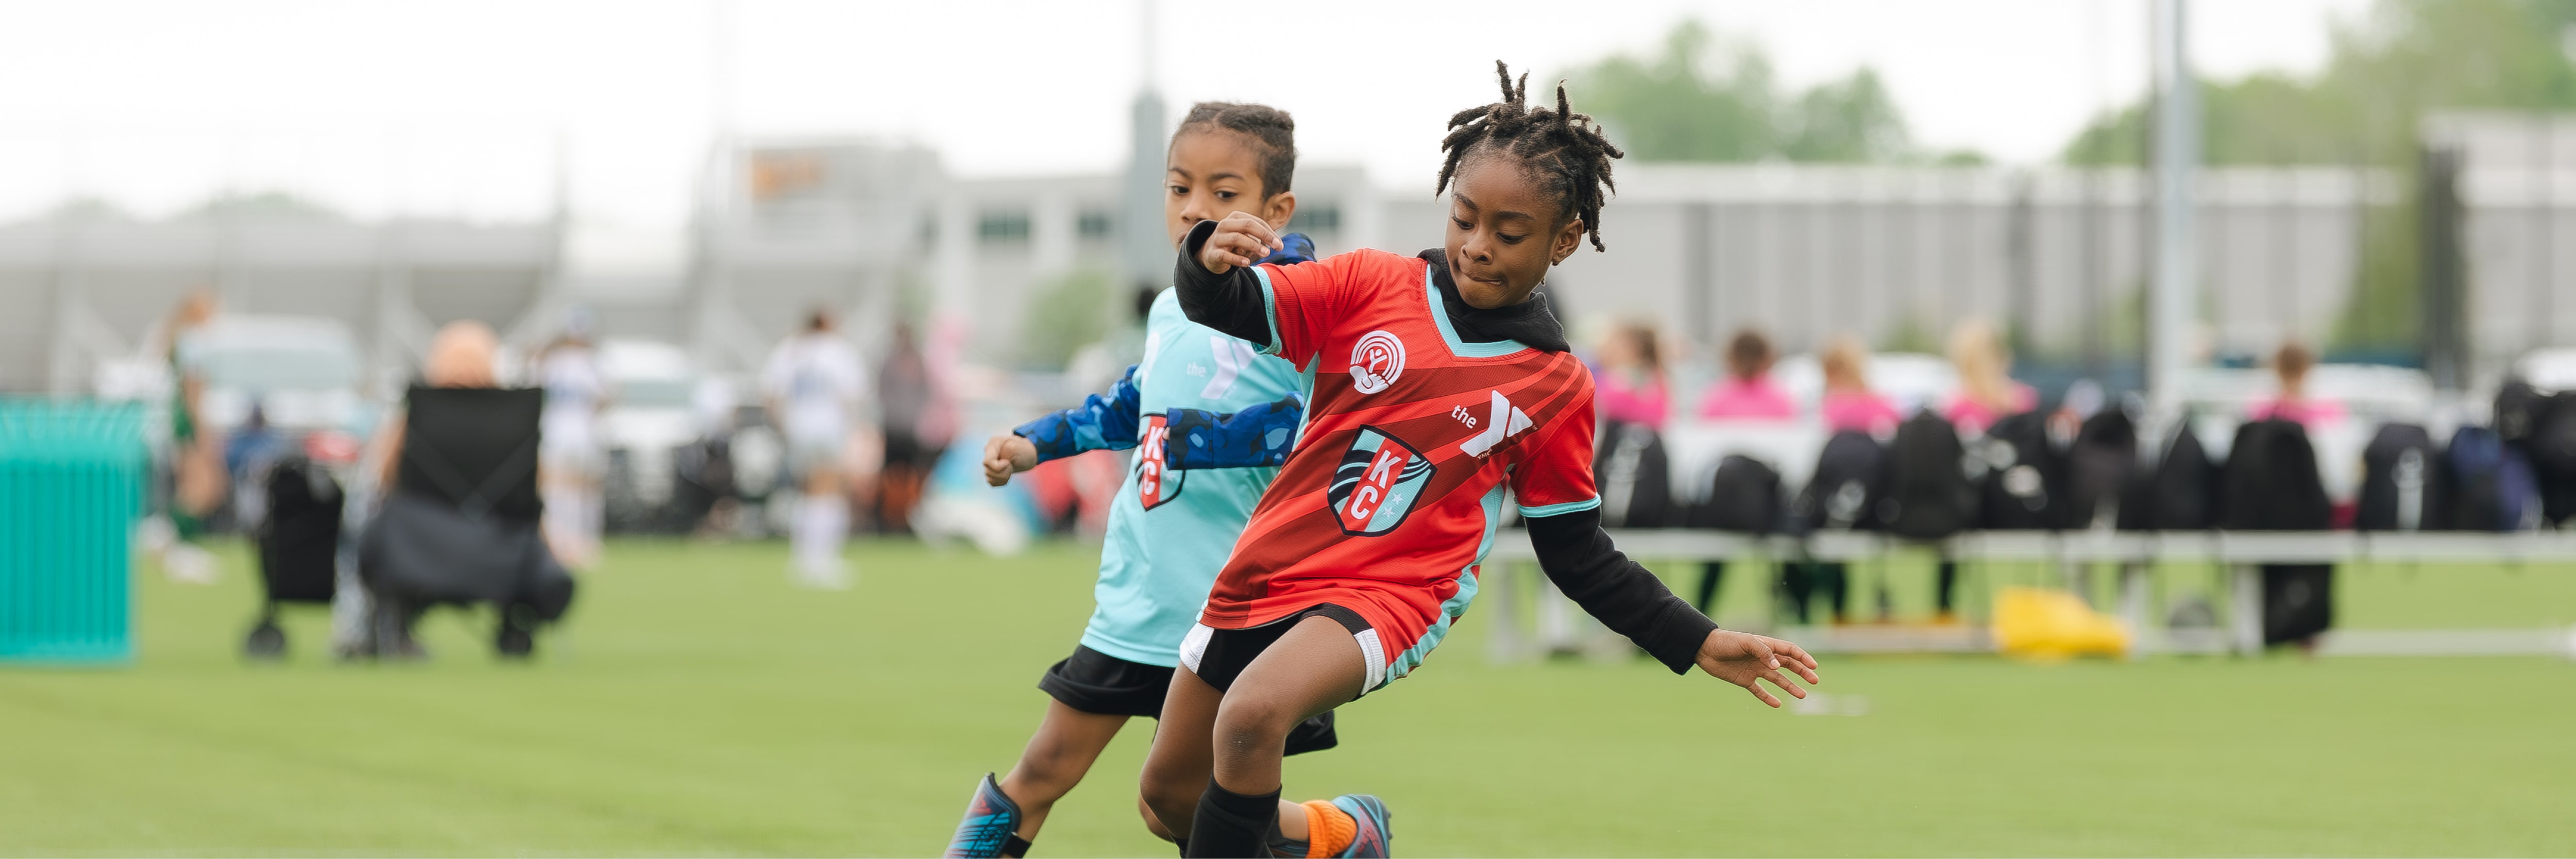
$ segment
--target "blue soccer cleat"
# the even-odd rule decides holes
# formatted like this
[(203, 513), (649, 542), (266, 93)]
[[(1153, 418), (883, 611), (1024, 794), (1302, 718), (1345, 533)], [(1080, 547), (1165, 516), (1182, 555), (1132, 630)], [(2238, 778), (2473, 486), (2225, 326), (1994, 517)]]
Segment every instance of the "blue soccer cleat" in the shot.
[(1331, 800), (1334, 806), (1351, 815), (1356, 824), (1356, 831), (1349, 846), (1337, 856), (1342, 857), (1365, 857), (1369, 859), (1384, 859), (1391, 856), (1391, 813), (1379, 798), (1365, 794), (1346, 794)]
[(1018, 805), (1000, 790), (994, 777), (989, 773), (979, 781), (975, 794), (944, 855), (948, 859), (1015, 859), (1024, 855), (1031, 843), (1015, 834), (1023, 815)]

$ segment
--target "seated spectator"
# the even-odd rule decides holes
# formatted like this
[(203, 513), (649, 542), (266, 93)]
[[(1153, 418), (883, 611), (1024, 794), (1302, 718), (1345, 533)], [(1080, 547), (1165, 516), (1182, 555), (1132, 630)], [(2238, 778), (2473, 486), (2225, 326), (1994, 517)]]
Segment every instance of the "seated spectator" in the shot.
[(495, 648), (505, 657), (530, 654), (536, 627), (559, 618), (571, 602), (575, 584), (543, 541), (538, 522), (542, 507), (536, 488), (536, 450), (543, 393), (536, 390), (499, 391), (493, 363), (498, 343), (489, 327), (469, 321), (448, 324), (434, 338), (422, 382), (407, 394), (404, 408), (384, 424), (374, 469), (381, 504), (359, 540), (359, 571), (376, 605), (372, 649), (376, 655), (415, 658), (423, 654), (410, 633), (419, 615), (432, 605), (488, 602), (500, 609)]
[[(1796, 402), (1771, 380), (1769, 373), (1776, 359), (1771, 343), (1758, 331), (1748, 328), (1739, 331), (1730, 341), (1725, 354), (1726, 378), (1712, 383), (1701, 399), (1698, 416), (1708, 419), (1735, 420), (1792, 420), (1800, 414)], [(1723, 561), (1703, 562), (1694, 603), (1704, 614), (1714, 614), (1726, 567)]]
[(2345, 415), (2345, 409), (2330, 400), (2313, 399), (2307, 395), (2305, 384), (2308, 374), (2317, 362), (2315, 354), (2297, 342), (2289, 342), (2282, 345), (2274, 357), (2273, 366), (2279, 386), (2276, 398), (2256, 403), (2249, 411), (2248, 418), (2254, 420), (2277, 418), (2296, 422), (2311, 430), (2341, 420)]
[(1630, 322), (1615, 326), (1599, 351), (1599, 366), (1596, 372), (1596, 400), (1601, 411), (1600, 420), (1602, 424), (1635, 423), (1662, 430), (1669, 410), (1669, 397), (1656, 334), (1651, 326)]
[(1755, 329), (1744, 329), (1733, 337), (1724, 356), (1727, 376), (1711, 385), (1702, 398), (1698, 411), (1699, 417), (1715, 419), (1794, 419), (1800, 413), (1796, 402), (1771, 380), (1769, 373), (1776, 358), (1771, 342)]
[(2010, 378), (2011, 356), (1993, 327), (1981, 319), (1966, 319), (1954, 327), (1947, 352), (1959, 379), (1959, 389), (1942, 413), (1963, 436), (1978, 436), (2003, 417), (2027, 412), (2037, 406), (2036, 390)]
[(1866, 378), (1869, 355), (1866, 346), (1857, 338), (1847, 334), (1835, 337), (1821, 358), (1824, 387), (1820, 411), (1829, 433), (1852, 429), (1866, 432), (1883, 440), (1891, 436), (1903, 418), (1891, 402), (1871, 389)]

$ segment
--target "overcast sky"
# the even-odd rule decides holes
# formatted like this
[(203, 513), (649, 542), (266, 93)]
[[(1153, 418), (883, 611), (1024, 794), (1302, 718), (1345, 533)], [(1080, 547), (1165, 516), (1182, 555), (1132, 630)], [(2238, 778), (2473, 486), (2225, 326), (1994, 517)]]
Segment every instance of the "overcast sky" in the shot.
[[(643, 226), (679, 222), (709, 140), (723, 126), (747, 135), (869, 135), (929, 144), (961, 175), (1110, 170), (1126, 151), (1126, 109), (1145, 73), (1138, 0), (1098, 3), (739, 0), (255, 2), (251, 0), (0, 0), (0, 215), (20, 214), (72, 193), (95, 194), (148, 213), (166, 212), (223, 188), (289, 188), (365, 216), (400, 211), (506, 219), (546, 210), (562, 163), (574, 208), (584, 216)], [(1497, 57), (1547, 75), (1616, 51), (1652, 51), (1672, 22), (1696, 16), (1724, 34), (1760, 41), (1792, 85), (1839, 77), (1866, 63), (1881, 71), (1922, 143), (1981, 150), (2011, 163), (2046, 160), (2103, 105), (2133, 98), (2145, 85), (2146, 0), (1879, 0), (1405, 3), (1376, 0), (1308, 0), (1226, 7), (1208, 3), (1160, 3), (1152, 79), (1175, 109), (1199, 99), (1259, 100), (1294, 112), (1308, 162), (1364, 163), (1382, 183), (1429, 182), (1444, 117), (1493, 98), (1490, 65)], [(2363, 15), (2367, 0), (2206, 0), (2193, 5), (2194, 62), (2223, 77), (2266, 68), (2313, 72), (2327, 56), (2327, 20)]]

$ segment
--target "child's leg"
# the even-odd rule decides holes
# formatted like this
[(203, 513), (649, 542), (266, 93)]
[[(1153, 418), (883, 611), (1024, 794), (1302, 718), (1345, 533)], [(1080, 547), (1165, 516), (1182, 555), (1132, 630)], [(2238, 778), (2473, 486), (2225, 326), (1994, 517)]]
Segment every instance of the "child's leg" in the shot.
[(1022, 821), (1016, 833), (1023, 839), (1033, 840), (1054, 804), (1078, 784), (1105, 748), (1130, 717), (1125, 715), (1087, 713), (1050, 699), (1046, 716), (1016, 765), (998, 782), (1001, 789), (1021, 807)]
[(1059, 701), (1050, 701), (1048, 712), (1019, 761), (1006, 777), (996, 782), (990, 775), (978, 781), (965, 813), (943, 856), (947, 859), (997, 859), (1024, 856), (1055, 802), (1071, 791), (1129, 717), (1122, 714), (1102, 714), (1080, 711)]
[(1209, 747), (1213, 776), (1196, 806), (1187, 843), (1189, 856), (1247, 857), (1268, 855), (1268, 835), (1280, 814), (1281, 760), (1286, 736), (1298, 723), (1359, 696), (1367, 675), (1360, 646), (1338, 620), (1312, 616), (1300, 622), (1250, 662), (1216, 707)]
[(1196, 807), (1212, 771), (1211, 739), (1223, 695), (1184, 665), (1176, 669), (1160, 715), (1160, 722), (1141, 775), (1140, 792), (1150, 814), (1149, 828), (1157, 828), (1156, 834), (1184, 843), (1189, 838)]

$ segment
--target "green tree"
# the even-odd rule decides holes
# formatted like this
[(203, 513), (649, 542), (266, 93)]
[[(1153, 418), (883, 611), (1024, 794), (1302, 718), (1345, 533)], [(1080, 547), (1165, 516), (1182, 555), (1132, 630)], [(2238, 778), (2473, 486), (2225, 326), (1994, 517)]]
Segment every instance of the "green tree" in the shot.
[(1115, 290), (1112, 277), (1105, 271), (1080, 267), (1044, 284), (1033, 298), (1024, 319), (1019, 358), (1025, 366), (1041, 369), (1063, 369), (1080, 348), (1102, 340), (1110, 329), (1109, 316), (1103, 309), (1111, 306)]
[[(2386, 168), (2399, 175), (2404, 199), (2365, 213), (2363, 256), (2352, 296), (2335, 328), (2334, 345), (2347, 348), (2406, 348), (2416, 343), (2420, 236), (2416, 202), (2422, 118), (2430, 111), (2468, 108), (2555, 110), (2576, 108), (2576, 69), (2561, 38), (2576, 21), (2576, 0), (2380, 0), (2360, 20), (2333, 25), (2329, 62), (2309, 79), (2264, 72), (2233, 81), (2200, 81), (2204, 159), (2213, 165), (2350, 164)], [(2149, 110), (2142, 100), (2089, 123), (2061, 152), (2064, 162), (2083, 165), (2142, 164), (2145, 159)]]
[(1904, 118), (1877, 74), (1868, 68), (1797, 93), (1783, 92), (1767, 54), (1751, 42), (1723, 38), (1696, 20), (1684, 20), (1667, 32), (1658, 54), (1647, 58), (1621, 53), (1563, 75), (1579, 108), (1599, 118), (1630, 156), (1643, 161), (1701, 161), (1738, 162), (1771, 159), (1851, 162), (1900, 160), (1916, 156)]
[(1879, 162), (1899, 160), (1913, 153), (1913, 146), (1901, 112), (1874, 71), (1864, 67), (1843, 80), (1819, 85), (1800, 96), (1794, 105), (1794, 130), (1783, 145), (1783, 154), (1792, 161)]

